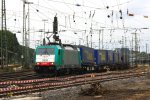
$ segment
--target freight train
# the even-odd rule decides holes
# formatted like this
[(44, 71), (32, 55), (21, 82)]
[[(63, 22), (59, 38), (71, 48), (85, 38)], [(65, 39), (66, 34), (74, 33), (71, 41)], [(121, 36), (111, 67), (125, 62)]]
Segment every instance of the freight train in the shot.
[(124, 69), (129, 67), (129, 49), (127, 48), (117, 48), (114, 50), (101, 50), (95, 49), (88, 47), (80, 45), (69, 45), (65, 44), (61, 45), (57, 44), (48, 44), (50, 45), (45, 45), (39, 46), (35, 49), (34, 62), (34, 70), (38, 73), (54, 73), (63, 72), (63, 73), (67, 72), (78, 71), (82, 72), (89, 71), (98, 71), (103, 70), (106, 68), (113, 69), (111, 70), (120, 69)]

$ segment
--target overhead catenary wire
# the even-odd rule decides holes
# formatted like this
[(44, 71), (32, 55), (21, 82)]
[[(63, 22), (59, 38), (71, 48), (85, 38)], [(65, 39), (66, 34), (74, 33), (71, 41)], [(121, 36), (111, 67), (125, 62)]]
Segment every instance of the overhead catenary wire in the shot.
[[(86, 19), (84, 18), (79, 16), (75, 16), (83, 19)], [(100, 22), (95, 22), (98, 23), (102, 23)], [(45, 7), (48, 9), (50, 8)], [(65, 14), (69, 14), (67, 13), (65, 13)], [(43, 6), (42, 5), (42, 7), (43, 7)], [(62, 15), (62, 12), (61, 13)], [(94, 20), (93, 21), (94, 23)], [(108, 26), (108, 25), (107, 24), (107, 26)], [(111, 25), (111, 27), (112, 27), (112, 26)], [(63, 14), (64, 14), (64, 13), (63, 13)]]
[[(48, 1), (60, 3), (67, 4), (74, 6), (82, 6), (87, 8), (91, 8), (101, 10), (107, 9), (105, 7), (103, 8), (93, 7), (79, 4), (74, 4), (60, 1), (54, 0), (48, 0)], [(129, 0), (129, 1), (122, 3), (118, 4), (121, 5), (131, 2), (133, 0)], [(112, 8), (116, 6), (119, 6), (117, 5), (112, 5), (114, 6), (110, 6), (108, 7), (112, 7)]]
[[(68, 13), (61, 12), (57, 10), (59, 13), (63, 14), (67, 14), (68, 16)], [(44, 8), (50, 9), (52, 8), (45, 7)], [(80, 16), (76, 16), (76, 17), (80, 17), (81, 18)], [(43, 7), (42, 5), (41, 7)], [(99, 21), (98, 23), (100, 23)], [(35, 5), (36, 5), (36, 4), (35, 3)], [(54, 10), (53, 9), (53, 11), (54, 11)], [(83, 17), (82, 16), (82, 18), (83, 18)], [(93, 19), (93, 21), (94, 21), (94, 20)]]

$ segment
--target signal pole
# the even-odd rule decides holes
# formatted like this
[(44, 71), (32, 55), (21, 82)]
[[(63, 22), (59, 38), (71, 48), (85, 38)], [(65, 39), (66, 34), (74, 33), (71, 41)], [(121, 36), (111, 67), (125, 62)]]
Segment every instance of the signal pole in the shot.
[(147, 48), (148, 46), (146, 42), (146, 44), (146, 55), (147, 53)]
[(147, 58), (148, 60), (148, 55), (147, 57), (148, 53), (147, 51), (149, 50), (147, 50), (148, 46), (146, 42), (146, 65), (148, 63)]
[[(7, 28), (6, 23), (6, 7), (5, 0), (2, 0), (2, 9), (1, 22), (2, 22), (1, 25), (2, 25), (1, 30), (2, 30), (1, 37), (1, 67), (3, 68), (5, 64), (6, 68), (8, 65), (8, 58), (7, 45), (7, 37), (6, 32)], [(4, 38), (4, 42), (2, 39)], [(4, 49), (5, 51), (6, 52), (3, 51)], [(4, 37), (3, 36), (4, 34)]]
[(27, 53), (27, 64), (30, 68), (31, 61), (30, 54), (29, 55), (30, 51), (29, 53), (30, 41), (30, 4), (33, 4), (33, 2), (26, 2), (27, 5), (28, 3), (28, 32), (26, 42), (27, 40), (27, 46), (26, 44), (27, 51), (26, 49)]
[(125, 34), (125, 48), (127, 48), (127, 38)]
[(131, 63), (133, 68), (133, 51), (134, 50), (133, 47), (133, 35), (132, 37), (132, 41), (131, 46), (132, 44), (131, 48), (132, 47), (131, 51), (132, 51), (131, 53), (132, 57), (132, 62)]
[(89, 47), (88, 40), (88, 34), (86, 37), (87, 47)]
[(104, 33), (103, 35), (104, 31), (103, 29), (102, 32), (102, 51), (104, 48), (103, 41), (103, 37)]
[(26, 30), (25, 29), (25, 4), (26, 0), (23, 0), (23, 29), (22, 42), (23, 47), (24, 45), (24, 35)]
[[(29, 12), (30, 14), (29, 10), (30, 12), (29, 5), (34, 3), (30, 2), (25, 1), (27, 0), (23, 0), (23, 34), (22, 39), (23, 37), (22, 42), (23, 42), (22, 53), (22, 66), (27, 67), (29, 66), (29, 52), (30, 38), (30, 16)], [(28, 32), (26, 29), (26, 23), (28, 17)], [(26, 4), (28, 4), (28, 14), (26, 14)], [(25, 61), (24, 65), (23, 63), (23, 57)], [(23, 50), (24, 48), (25, 45), (25, 51)]]
[(100, 48), (100, 38), (101, 30), (99, 30), (99, 50)]
[(44, 46), (46, 41), (45, 40), (45, 22), (49, 20), (46, 19), (41, 20), (44, 22), (44, 35), (43, 44)]
[(122, 48), (124, 48), (124, 37), (122, 35)]
[(137, 67), (137, 58), (138, 48), (138, 44), (137, 33), (136, 32), (131, 34), (135, 35), (135, 40), (134, 38), (135, 42), (135, 64)]
[(90, 29), (91, 37), (91, 49), (92, 47), (92, 33), (93, 35), (92, 30), (92, 22), (91, 24), (91, 31)]
[(21, 54), (22, 65), (24, 68), (24, 62), (23, 62), (25, 57), (23, 56), (25, 56), (24, 51), (25, 42), (24, 44), (25, 40), (25, 31), (26, 33), (25, 26), (25, 12), (26, 14), (25, 9), (25, 4), (26, 0), (23, 0), (23, 28), (22, 32), (23, 30), (22, 37), (22, 56)]

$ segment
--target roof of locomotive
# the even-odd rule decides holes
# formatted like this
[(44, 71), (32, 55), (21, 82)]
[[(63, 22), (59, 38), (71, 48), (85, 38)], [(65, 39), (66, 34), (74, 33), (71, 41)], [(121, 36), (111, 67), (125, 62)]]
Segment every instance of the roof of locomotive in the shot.
[(56, 48), (60, 49), (61, 47), (58, 45), (43, 45), (39, 46), (35, 49), (42, 48)]

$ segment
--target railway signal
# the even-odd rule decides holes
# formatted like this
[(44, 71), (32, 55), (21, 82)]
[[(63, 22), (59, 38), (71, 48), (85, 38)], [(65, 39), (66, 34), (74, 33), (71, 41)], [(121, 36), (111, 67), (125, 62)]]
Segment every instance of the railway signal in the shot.
[(56, 16), (54, 17), (53, 28), (53, 35), (54, 33), (53, 38), (55, 43), (56, 42), (58, 41), (61, 46), (61, 39), (59, 39), (58, 32), (58, 21)]
[(53, 27), (53, 31), (55, 35), (58, 34), (58, 23), (56, 15), (54, 18)]

